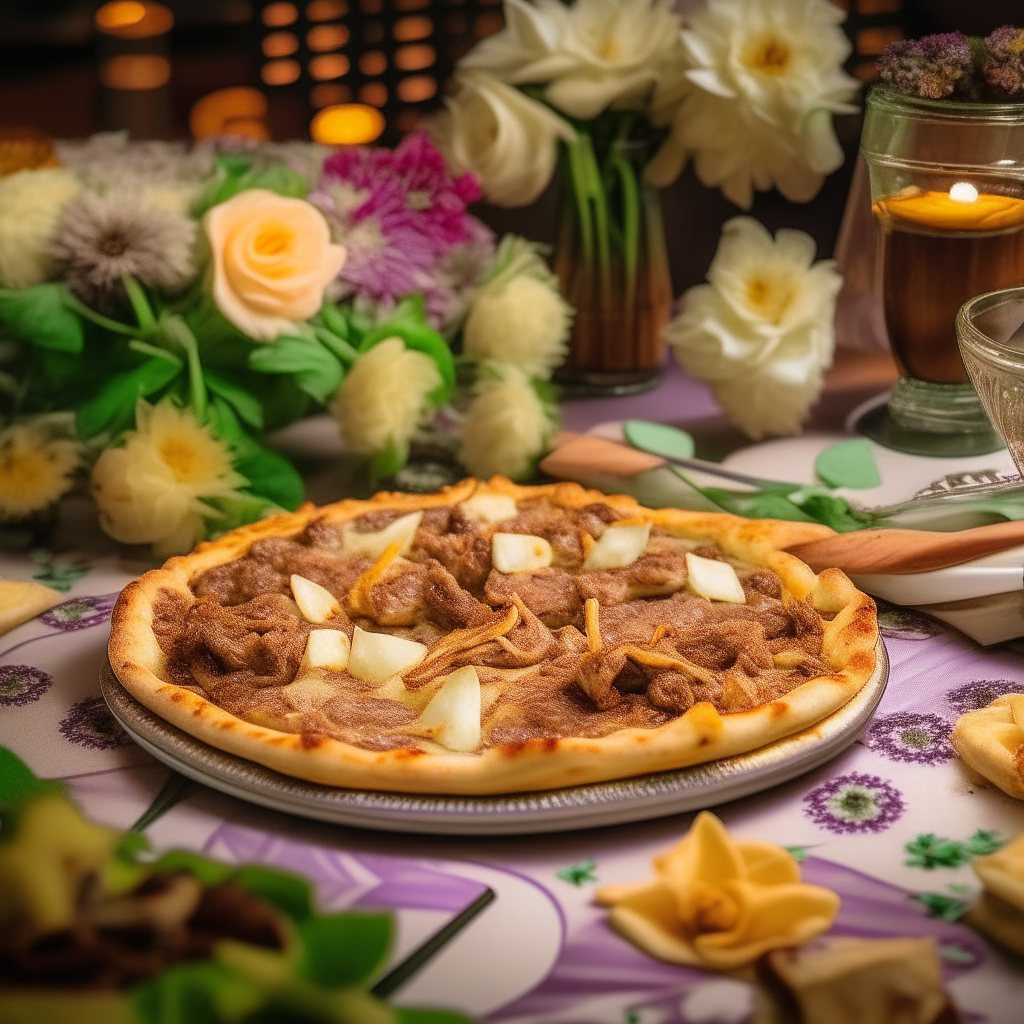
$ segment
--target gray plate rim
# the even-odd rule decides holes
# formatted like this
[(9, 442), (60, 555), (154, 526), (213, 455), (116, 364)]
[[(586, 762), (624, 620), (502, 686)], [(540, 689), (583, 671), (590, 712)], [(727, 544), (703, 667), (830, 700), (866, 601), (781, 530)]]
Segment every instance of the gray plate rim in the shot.
[(748, 753), (678, 770), (547, 791), (493, 796), (438, 796), (343, 789), (292, 778), (202, 742), (155, 715), (128, 693), (107, 664), (100, 676), (101, 693), (116, 720), (139, 746), (163, 763), (187, 777), (219, 791), (274, 810), (338, 824), (389, 831), (457, 835), (505, 835), (568, 831), (638, 821), (710, 807), (757, 793), (790, 780), (827, 762), (851, 745), (872, 716), (884, 692), (889, 677), (889, 661), (884, 642), (879, 638), (875, 671), (862, 689), (845, 705), (810, 728)]

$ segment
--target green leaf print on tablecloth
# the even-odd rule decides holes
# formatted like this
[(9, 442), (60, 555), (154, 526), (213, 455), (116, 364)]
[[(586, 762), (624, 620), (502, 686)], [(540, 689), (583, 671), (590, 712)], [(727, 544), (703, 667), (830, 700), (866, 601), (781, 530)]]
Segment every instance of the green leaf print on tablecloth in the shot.
[(581, 887), (586, 884), (592, 884), (598, 881), (594, 871), (597, 863), (590, 858), (571, 865), (554, 873), (557, 877), (576, 887)]
[(957, 884), (952, 884), (948, 886), (948, 894), (931, 892), (912, 895), (911, 897), (923, 905), (929, 917), (937, 918), (952, 922), (958, 921), (967, 911), (971, 902), (971, 890), (968, 886)]
[(904, 863), (909, 867), (920, 867), (926, 870), (932, 870), (939, 867), (956, 868), (966, 864), (972, 857), (987, 855), (993, 853), (1002, 847), (1006, 841), (993, 831), (978, 829), (971, 837), (962, 842), (940, 837), (932, 833), (919, 834), (915, 839), (905, 845), (905, 851), (909, 855)]
[(36, 581), (61, 592), (69, 592), (76, 582), (91, 571), (92, 566), (86, 562), (67, 563), (55, 564), (53, 560), (54, 556), (52, 552), (44, 549), (37, 549), (32, 551), (30, 556), (33, 562), (38, 568), (32, 578)]

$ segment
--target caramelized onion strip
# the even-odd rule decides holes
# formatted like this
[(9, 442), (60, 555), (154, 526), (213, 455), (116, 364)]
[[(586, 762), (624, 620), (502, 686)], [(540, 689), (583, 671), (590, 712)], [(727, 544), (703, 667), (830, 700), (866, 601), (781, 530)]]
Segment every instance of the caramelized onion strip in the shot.
[(435, 678), (447, 669), (463, 653), (481, 647), (488, 642), (502, 638), (518, 623), (521, 614), (514, 603), (502, 619), (484, 625), (453, 631), (440, 638), (430, 650), (420, 665), (403, 677), (407, 686), (417, 686)]

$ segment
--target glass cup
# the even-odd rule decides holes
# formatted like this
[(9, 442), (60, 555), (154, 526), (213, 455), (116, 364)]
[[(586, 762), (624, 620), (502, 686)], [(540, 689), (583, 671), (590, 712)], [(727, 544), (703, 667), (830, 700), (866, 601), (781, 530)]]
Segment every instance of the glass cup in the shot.
[(961, 306), (957, 314), (956, 329), (963, 362), (991, 423), (1002, 437), (1020, 472), (1024, 475), (1024, 328), (1024, 286), (993, 291), (974, 297)]
[(860, 428), (887, 446), (919, 454), (944, 455), (980, 454), (1001, 447), (971, 385), (956, 342), (955, 322), (958, 307), (971, 296), (1024, 282), (1024, 104), (980, 104), (927, 100), (906, 96), (883, 85), (873, 87), (868, 96), (861, 146), (870, 174), (872, 208), (878, 229), (879, 259), (886, 328), (902, 373), (880, 421)]

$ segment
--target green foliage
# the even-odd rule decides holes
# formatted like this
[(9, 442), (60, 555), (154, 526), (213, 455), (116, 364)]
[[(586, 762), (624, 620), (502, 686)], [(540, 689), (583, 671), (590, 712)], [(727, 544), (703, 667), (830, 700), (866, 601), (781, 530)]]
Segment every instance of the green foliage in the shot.
[(78, 433), (85, 440), (105, 431), (115, 434), (130, 425), (134, 419), (135, 406), (139, 398), (148, 398), (155, 395), (170, 384), (181, 372), (182, 367), (159, 358), (151, 358), (134, 369), (116, 376), (107, 383), (98, 394), (82, 405), (78, 412)]
[(819, 453), (815, 462), (815, 471), (821, 480), (833, 487), (846, 487), (858, 489), (866, 489), (879, 486), (882, 481), (875, 460), (871, 442), (863, 438), (853, 438), (830, 446)]
[(293, 198), (305, 198), (308, 190), (305, 178), (283, 163), (275, 163), (257, 168), (252, 167), (252, 159), (245, 155), (224, 155), (218, 158), (215, 177), (207, 187), (196, 206), (195, 212), (198, 217), (214, 206), (227, 200), (247, 189), (260, 188)]
[(234, 879), (249, 891), (261, 897), (296, 921), (305, 921), (311, 918), (313, 913), (311, 884), (305, 879), (293, 874), (255, 864), (244, 866), (238, 871)]
[(83, 562), (54, 564), (52, 551), (40, 548), (32, 551), (30, 556), (34, 564), (39, 568), (32, 578), (36, 581), (64, 593), (71, 590), (76, 582), (91, 571), (91, 564)]
[(318, 984), (330, 987), (364, 985), (384, 966), (393, 938), (393, 924), (390, 914), (341, 913), (310, 918), (299, 926), (299, 933), (302, 951), (297, 970), (301, 975)]
[[(0, 746), (0, 815), (18, 807), (28, 800), (45, 793), (62, 793), (62, 787), (56, 782), (39, 780), (19, 757), (5, 747)], [(6, 830), (0, 830), (0, 842), (11, 837), (4, 834)]]
[(248, 368), (260, 373), (293, 375), (296, 385), (318, 402), (326, 402), (339, 387), (344, 375), (344, 368), (336, 355), (315, 338), (293, 337), (280, 337), (273, 343), (253, 348), (248, 359)]
[(304, 500), (305, 492), (303, 481), (293, 464), (277, 453), (253, 444), (252, 449), (241, 455), (235, 461), (235, 469), (248, 479), (250, 491), (289, 511), (295, 510)]
[(18, 339), (40, 347), (70, 353), (82, 352), (84, 341), (82, 325), (78, 316), (68, 308), (66, 286), (59, 283), (46, 283), (20, 290), (0, 289), (0, 322)]
[(948, 886), (949, 894), (937, 893), (929, 893), (913, 894), (912, 898), (923, 905), (928, 916), (952, 922), (958, 921), (968, 910), (971, 902), (970, 891), (966, 886), (956, 885)]

